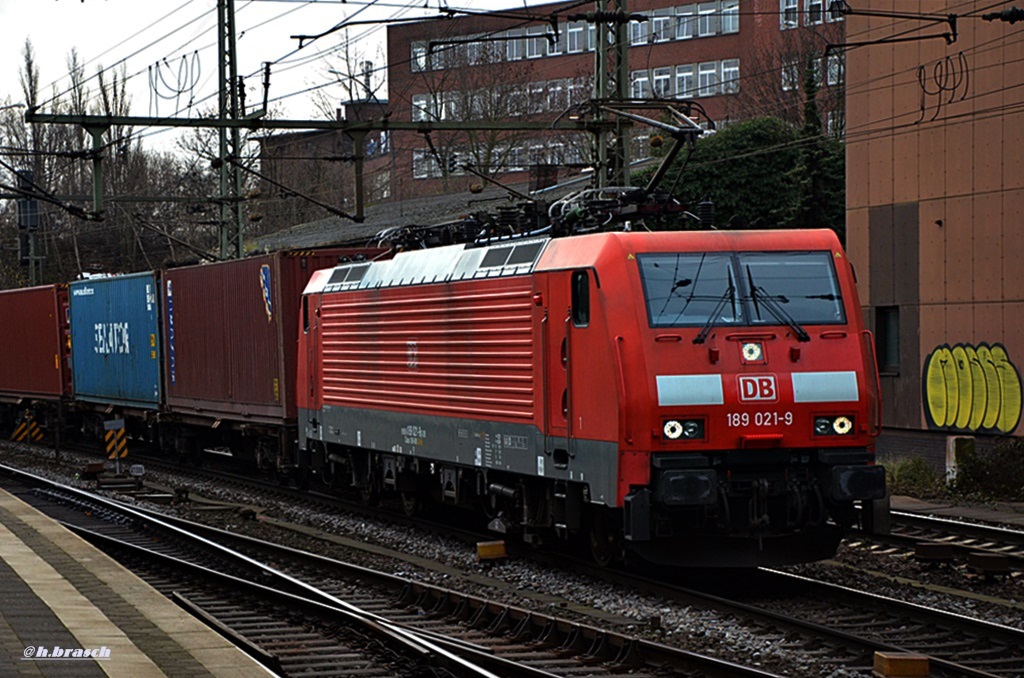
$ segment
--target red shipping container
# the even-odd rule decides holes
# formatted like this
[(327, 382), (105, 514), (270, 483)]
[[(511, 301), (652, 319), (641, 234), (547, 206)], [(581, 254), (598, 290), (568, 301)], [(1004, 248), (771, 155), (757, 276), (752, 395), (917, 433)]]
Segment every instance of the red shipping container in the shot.
[(301, 293), (313, 272), (359, 256), (375, 256), (381, 250), (339, 249), (278, 253), (250, 258), (166, 270), (162, 287), (164, 329), (166, 410), (183, 418), (278, 424), (296, 418), (294, 389), (297, 339)]
[(15, 402), (24, 396), (51, 400), (57, 400), (71, 392), (68, 363), (67, 288), (62, 286), (51, 285), (24, 289), (0, 291), (0, 316), (6, 327), (0, 334), (0, 401)]

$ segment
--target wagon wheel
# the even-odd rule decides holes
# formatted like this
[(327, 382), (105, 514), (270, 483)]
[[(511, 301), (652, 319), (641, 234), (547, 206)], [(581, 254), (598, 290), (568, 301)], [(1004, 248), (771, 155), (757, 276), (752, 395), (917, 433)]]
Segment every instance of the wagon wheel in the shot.
[(363, 506), (372, 507), (379, 506), (381, 493), (379, 487), (372, 476), (365, 485), (358, 488), (358, 500)]
[(595, 563), (601, 567), (606, 567), (621, 561), (623, 545), (621, 528), (617, 520), (608, 513), (606, 509), (596, 508), (590, 512), (591, 519), (588, 532), (591, 555)]
[(414, 491), (400, 491), (400, 499), (403, 512), (408, 517), (413, 517), (422, 511), (422, 500), (418, 494)]

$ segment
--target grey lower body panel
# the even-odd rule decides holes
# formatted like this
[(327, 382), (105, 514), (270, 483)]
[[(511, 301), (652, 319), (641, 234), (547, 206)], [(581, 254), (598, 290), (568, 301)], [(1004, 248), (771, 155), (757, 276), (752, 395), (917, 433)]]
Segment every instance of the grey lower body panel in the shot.
[(548, 479), (582, 483), (589, 486), (591, 502), (616, 507), (619, 466), (619, 450), (616, 442), (547, 437), (534, 425), (353, 408), (325, 406), (321, 411), (300, 410), (300, 448), (307, 448), (309, 440), (408, 456), (461, 466), (478, 468)]

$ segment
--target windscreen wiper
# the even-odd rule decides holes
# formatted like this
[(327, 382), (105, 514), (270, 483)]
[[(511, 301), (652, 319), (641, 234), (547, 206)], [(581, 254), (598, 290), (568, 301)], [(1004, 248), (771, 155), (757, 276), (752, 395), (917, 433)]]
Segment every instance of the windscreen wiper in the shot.
[[(751, 297), (759, 317), (760, 315), (758, 301), (779, 321), (789, 326), (795, 333), (799, 341), (805, 342), (810, 340), (810, 336), (802, 326), (778, 303), (777, 298), (772, 296), (762, 287), (755, 284), (749, 266), (747, 266), (747, 276), (751, 292)], [(784, 296), (780, 296), (784, 303), (789, 302)]]
[(731, 300), (735, 306), (735, 287), (732, 278), (731, 268), (728, 273), (729, 284), (727, 288), (719, 299), (701, 330), (692, 342), (695, 344), (701, 344), (705, 342), (717, 319), (726, 302)]

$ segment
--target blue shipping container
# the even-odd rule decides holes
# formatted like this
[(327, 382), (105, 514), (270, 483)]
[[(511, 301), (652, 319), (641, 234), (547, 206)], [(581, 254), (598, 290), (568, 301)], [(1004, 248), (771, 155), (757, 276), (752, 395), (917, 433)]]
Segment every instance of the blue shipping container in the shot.
[(71, 348), (75, 397), (85, 401), (151, 408), (158, 407), (161, 401), (161, 342), (159, 330), (158, 272), (77, 281), (69, 285)]

